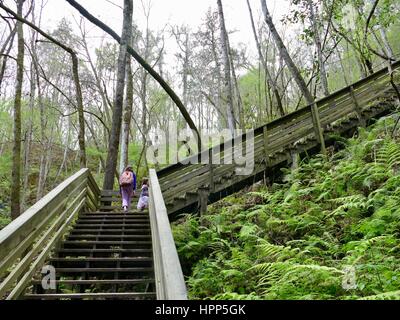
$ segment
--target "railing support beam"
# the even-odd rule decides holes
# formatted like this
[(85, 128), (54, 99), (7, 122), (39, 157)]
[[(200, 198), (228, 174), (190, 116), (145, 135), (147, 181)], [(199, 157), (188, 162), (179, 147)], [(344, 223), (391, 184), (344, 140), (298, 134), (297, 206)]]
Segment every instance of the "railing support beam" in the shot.
[(359, 104), (354, 91), (354, 87), (351, 85), (349, 88), (350, 94), (354, 104), (354, 108), (357, 114), (357, 116), (360, 122), (362, 127), (364, 127), (366, 126), (366, 122), (363, 118), (361, 108)]
[(326, 156), (326, 148), (324, 139), (323, 130), (321, 124), (319, 112), (318, 107), (316, 103), (311, 104), (311, 110), (313, 123), (315, 134), (317, 140), (320, 145), (321, 149), (321, 153)]

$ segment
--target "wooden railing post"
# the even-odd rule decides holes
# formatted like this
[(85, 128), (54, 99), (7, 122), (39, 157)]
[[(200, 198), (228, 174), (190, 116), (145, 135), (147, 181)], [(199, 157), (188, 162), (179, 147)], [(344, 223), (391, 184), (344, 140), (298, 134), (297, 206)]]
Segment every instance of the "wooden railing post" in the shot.
[(314, 129), (317, 140), (321, 147), (321, 153), (326, 156), (326, 148), (323, 134), (323, 130), (321, 124), (318, 107), (316, 103), (311, 104), (311, 110), (313, 122)]
[(209, 148), (209, 185), (210, 183), (209, 188), (210, 192), (213, 193), (215, 189), (214, 180), (214, 175), (213, 158), (213, 148)]
[(358, 102), (354, 92), (354, 87), (351, 85), (349, 88), (350, 94), (354, 104), (354, 108), (356, 112), (360, 122), (361, 122), (361, 126), (364, 127), (366, 126), (366, 123), (362, 116), (361, 108)]
[(200, 211), (200, 215), (202, 215), (206, 214), (207, 210), (208, 200), (209, 193), (209, 189), (207, 188), (200, 188), (198, 189), (199, 201)]
[(269, 159), (268, 146), (268, 136), (267, 125), (264, 125), (263, 130), (263, 138), (264, 148), (265, 164), (266, 168), (268, 168), (270, 163)]

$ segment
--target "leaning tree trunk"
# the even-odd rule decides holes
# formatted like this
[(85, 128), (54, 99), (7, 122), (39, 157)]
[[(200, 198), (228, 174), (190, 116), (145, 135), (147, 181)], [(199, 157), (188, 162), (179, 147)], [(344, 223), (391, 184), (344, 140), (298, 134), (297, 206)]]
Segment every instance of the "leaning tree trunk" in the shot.
[(111, 132), (108, 149), (103, 189), (108, 190), (112, 190), (114, 185), (114, 174), (117, 167), (118, 152), (121, 129), (123, 104), (125, 80), (127, 53), (127, 48), (128, 42), (131, 37), (132, 29), (132, 17), (133, 5), (132, 0), (124, 0), (123, 28), (121, 38), (120, 48), (118, 60), (117, 81), (113, 114), (113, 118)]
[[(202, 149), (201, 138), (200, 133), (198, 129), (194, 123), (188, 111), (180, 99), (174, 91), (162, 77), (134, 50), (131, 46), (127, 45), (127, 51), (161, 86), (176, 105), (189, 126), (196, 134), (199, 147), (199, 149)], [(69, 4), (78, 10), (83, 16), (106, 32), (108, 34), (114, 38), (118, 43), (122, 44), (124, 43), (117, 33), (110, 28), (105, 24), (88, 12), (87, 10), (74, 0), (66, 0)], [(0, 7), (4, 9), (4, 7), (0, 2)]]
[(281, 56), (285, 62), (297, 84), (299, 88), (305, 97), (308, 104), (312, 104), (314, 102), (314, 98), (307, 87), (306, 83), (301, 75), (299, 71), (289, 54), (286, 47), (283, 42), (279, 34), (276, 29), (271, 16), (267, 7), (265, 0), (261, 0), (261, 4), (264, 15), (265, 21), (269, 28), (277, 46)]
[(9, 56), (14, 40), (15, 35), (17, 31), (17, 27), (15, 27), (10, 34), (4, 43), (0, 51), (0, 53), (2, 56), (2, 61), (0, 69), (0, 92), (5, 72), (7, 61), (7, 57)]
[[(285, 116), (285, 112), (283, 106), (281, 97), (279, 92), (278, 87), (270, 72), (269, 71), (267, 64), (266, 57), (264, 57), (259, 39), (256, 30), (253, 16), (251, 6), (249, 2), (249, 0), (247, 0), (248, 9), (249, 11), (250, 17), (253, 33), (257, 47), (258, 52), (260, 61), (261, 61), (264, 68), (265, 77), (269, 87), (271, 88), (274, 94), (276, 101), (278, 110), (281, 116)], [(272, 106), (271, 108), (271, 118), (272, 116)]]
[[(11, 218), (16, 219), (20, 214), (20, 199), (21, 157), (21, 105), (22, 91), (24, 67), (24, 43), (23, 24), (18, 21), (17, 24), (18, 44), (17, 63), (17, 70), (15, 90), (14, 111), (14, 133), (13, 156), (11, 193)], [(24, 0), (18, 0), (17, 5), (17, 11), (19, 15), (22, 15), (23, 4)]]
[(220, 22), (221, 42), (222, 46), (222, 50), (224, 65), (224, 95), (223, 95), (226, 105), (226, 110), (228, 125), (229, 129), (233, 136), (236, 127), (235, 120), (232, 91), (231, 70), (229, 56), (228, 37), (225, 25), (225, 21), (224, 16), (222, 4), (221, 0), (217, 0)]

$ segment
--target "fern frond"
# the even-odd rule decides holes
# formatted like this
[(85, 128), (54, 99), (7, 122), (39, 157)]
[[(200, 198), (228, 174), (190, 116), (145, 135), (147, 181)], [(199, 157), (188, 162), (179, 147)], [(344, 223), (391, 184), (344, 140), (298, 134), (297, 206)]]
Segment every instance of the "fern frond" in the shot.
[(370, 296), (365, 297), (358, 299), (361, 300), (400, 300), (400, 290), (396, 291), (388, 292)]

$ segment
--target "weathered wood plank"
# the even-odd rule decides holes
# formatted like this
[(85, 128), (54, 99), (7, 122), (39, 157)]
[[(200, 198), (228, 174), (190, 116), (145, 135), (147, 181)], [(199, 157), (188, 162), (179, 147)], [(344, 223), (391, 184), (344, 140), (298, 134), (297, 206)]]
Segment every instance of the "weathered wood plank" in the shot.
[(68, 196), (61, 200), (59, 204), (36, 226), (32, 232), (19, 243), (16, 247), (9, 251), (8, 255), (0, 262), (0, 275), (17, 261), (25, 252), (28, 247), (30, 247), (36, 238), (44, 229), (55, 217), (58, 213), (63, 212), (67, 205), (72, 201), (74, 201), (75, 197), (85, 188), (86, 182), (83, 180)]
[(0, 260), (1, 260), (34, 230), (40, 223), (54, 208), (58, 206), (61, 201), (78, 185), (87, 179), (88, 169), (81, 169), (81, 170), (63, 182), (12, 222), (0, 231)]
[(154, 263), (156, 279), (157, 298), (169, 300), (187, 300), (187, 291), (180, 263), (168, 218), (167, 211), (161, 191), (156, 172), (156, 171), (150, 168), (150, 199), (149, 208), (152, 233), (154, 257)]
[[(44, 248), (36, 258), (34, 262), (30, 265), (29, 269), (22, 277), (18, 282), (18, 283), (7, 297), (6, 299), (10, 300), (18, 298), (23, 292), (36, 271), (37, 271), (47, 258), (51, 250), (55, 245), (60, 238), (62, 237), (72, 221), (76, 217), (83, 206), (84, 206), (85, 200), (82, 194), (82, 199), (77, 206), (71, 206), (73, 209), (72, 213), (66, 211), (65, 215), (66, 214), (71, 213), (66, 220), (64, 220), (65, 216), (63, 214), (52, 226), (48, 232), (52, 232), (62, 223), (61, 227), (59, 228)], [(39, 244), (34, 247), (39, 248)], [(40, 249), (42, 244), (40, 243)]]

